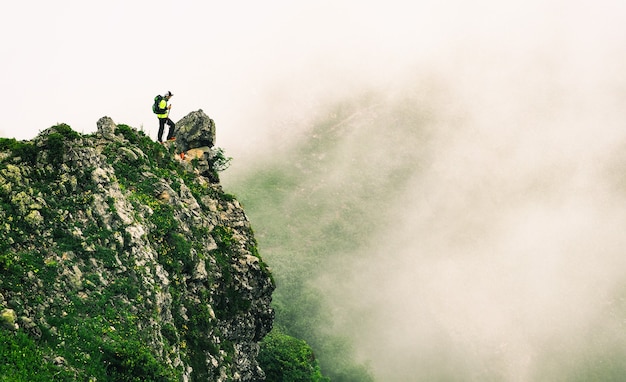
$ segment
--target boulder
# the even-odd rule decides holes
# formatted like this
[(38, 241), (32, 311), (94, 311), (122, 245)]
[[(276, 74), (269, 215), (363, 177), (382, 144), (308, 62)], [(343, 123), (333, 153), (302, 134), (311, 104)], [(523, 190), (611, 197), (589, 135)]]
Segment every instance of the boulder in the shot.
[(10, 329), (15, 329), (16, 327), (16, 323), (17, 317), (16, 312), (12, 309), (7, 309), (9, 308), (2, 310), (0, 313), (0, 323), (4, 327)]
[(104, 116), (97, 121), (97, 132), (101, 137), (109, 139), (113, 138), (115, 133), (116, 125), (110, 117)]
[(187, 152), (188, 150), (203, 147), (213, 147), (215, 143), (215, 137), (216, 133), (214, 121), (200, 109), (200, 110), (189, 113), (189, 114), (176, 123), (176, 147), (178, 152)]

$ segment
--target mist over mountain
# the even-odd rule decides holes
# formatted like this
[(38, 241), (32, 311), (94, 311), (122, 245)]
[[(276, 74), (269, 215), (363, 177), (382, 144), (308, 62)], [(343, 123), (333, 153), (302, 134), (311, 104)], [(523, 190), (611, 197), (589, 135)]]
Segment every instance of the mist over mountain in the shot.
[(541, 49), (515, 54), (494, 51), (481, 55), (461, 51), (435, 67), (416, 66), (413, 74), (402, 73), (386, 86), (354, 87), (354, 92), (318, 102), (314, 113), (284, 122), (275, 131), (284, 130), (287, 139), (276, 132), (276, 141), (224, 177), (226, 183), (241, 199), (256, 229), (259, 245), (276, 271), (276, 322), (310, 342), (320, 359), (322, 368), (333, 380), (352, 381), (363, 380), (345, 373), (348, 364), (356, 374), (368, 370), (376, 381), (462, 380), (535, 381), (619, 380), (625, 371), (626, 339), (623, 332), (626, 240), (621, 229), (626, 221), (624, 175), (626, 137), (623, 130), (624, 79), (614, 77), (614, 68), (624, 60), (610, 61), (606, 55), (591, 56), (557, 48), (555, 54)]

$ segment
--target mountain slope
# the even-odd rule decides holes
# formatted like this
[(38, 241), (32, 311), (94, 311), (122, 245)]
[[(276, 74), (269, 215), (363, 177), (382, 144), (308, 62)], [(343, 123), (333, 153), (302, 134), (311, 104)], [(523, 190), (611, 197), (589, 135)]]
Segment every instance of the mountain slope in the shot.
[(0, 273), (0, 307), (3, 347), (0, 356), (0, 380), (72, 380), (260, 380), (264, 376), (256, 360), (260, 341), (272, 327), (273, 313), (270, 304), (274, 283), (266, 266), (259, 256), (255, 239), (247, 217), (236, 199), (222, 191), (214, 166), (222, 158), (213, 147), (214, 123), (200, 110), (179, 123), (179, 133), (187, 151), (195, 155), (184, 160), (173, 159), (178, 151), (173, 144), (163, 146), (153, 142), (141, 132), (123, 125), (116, 126), (110, 118), (101, 118), (95, 135), (80, 135), (64, 124), (43, 131), (32, 141), (0, 140)]

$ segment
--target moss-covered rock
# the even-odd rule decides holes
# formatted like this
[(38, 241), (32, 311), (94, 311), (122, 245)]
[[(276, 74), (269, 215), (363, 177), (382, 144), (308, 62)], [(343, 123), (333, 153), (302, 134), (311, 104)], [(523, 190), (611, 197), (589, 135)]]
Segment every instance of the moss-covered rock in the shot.
[(4, 328), (9, 329), (15, 329), (16, 322), (17, 318), (17, 316), (14, 310), (12, 309), (3, 309), (0, 313), (0, 323)]
[(124, 125), (115, 125), (109, 117), (98, 120), (98, 133), (82, 136), (63, 124), (45, 130), (31, 142), (0, 139), (0, 256), (1, 331), (18, 331), (29, 337), (0, 337), (12, 339), (0, 345), (0, 353), (12, 358), (13, 350), (2, 347), (18, 343), (36, 344), (38, 352), (30, 355), (43, 365), (43, 380), (53, 380), (52, 373), (72, 377), (66, 380), (243, 381), (263, 380), (264, 375), (257, 362), (260, 341), (271, 330), (274, 315), (270, 305), (274, 284), (267, 267), (259, 256), (254, 235), (244, 211), (234, 198), (224, 192), (215, 177), (203, 176), (207, 171), (195, 171), (194, 163), (182, 162), (174, 145), (164, 146), (152, 141), (142, 132)]

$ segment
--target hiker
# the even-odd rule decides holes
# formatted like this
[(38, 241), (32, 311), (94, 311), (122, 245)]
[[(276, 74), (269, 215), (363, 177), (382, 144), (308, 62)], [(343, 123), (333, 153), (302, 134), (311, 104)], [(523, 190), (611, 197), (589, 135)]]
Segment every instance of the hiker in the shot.
[(167, 140), (175, 140), (174, 133), (175, 129), (175, 125), (173, 121), (169, 118), (169, 111), (172, 105), (167, 105), (167, 103), (173, 95), (169, 90), (162, 96), (156, 96), (155, 101), (154, 111), (157, 115), (159, 122), (158, 139), (159, 143), (162, 143), (162, 137), (165, 125), (166, 123), (169, 127), (169, 132), (168, 130)]

